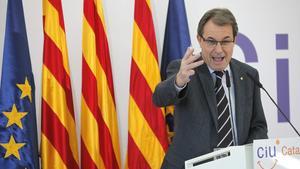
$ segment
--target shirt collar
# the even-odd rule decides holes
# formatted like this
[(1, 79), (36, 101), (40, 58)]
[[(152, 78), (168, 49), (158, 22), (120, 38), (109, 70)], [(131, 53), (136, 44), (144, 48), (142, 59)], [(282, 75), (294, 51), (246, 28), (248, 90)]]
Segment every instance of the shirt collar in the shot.
[[(228, 71), (230, 76), (231, 74), (231, 70), (229, 64), (228, 64), (226, 68), (225, 67), (224, 71)], [(208, 68), (211, 75), (213, 74), (215, 70), (214, 70), (207, 65)]]

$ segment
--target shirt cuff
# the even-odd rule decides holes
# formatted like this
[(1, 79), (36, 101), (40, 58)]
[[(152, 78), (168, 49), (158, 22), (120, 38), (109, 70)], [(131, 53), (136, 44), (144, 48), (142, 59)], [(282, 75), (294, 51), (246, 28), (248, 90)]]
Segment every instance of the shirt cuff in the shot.
[(177, 86), (175, 81), (174, 80), (174, 85), (176, 89), (177, 92), (179, 92), (183, 90), (187, 85), (187, 83), (182, 87)]

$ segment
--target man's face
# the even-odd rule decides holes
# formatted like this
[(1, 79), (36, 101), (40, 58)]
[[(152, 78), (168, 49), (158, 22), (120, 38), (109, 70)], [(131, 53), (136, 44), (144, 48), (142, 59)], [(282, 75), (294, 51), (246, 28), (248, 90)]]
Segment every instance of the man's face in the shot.
[(210, 20), (205, 25), (203, 31), (203, 35), (201, 36), (198, 35), (197, 38), (201, 48), (202, 48), (202, 56), (205, 63), (212, 69), (217, 71), (221, 71), (225, 69), (229, 63), (232, 57), (235, 38), (234, 40), (232, 26), (230, 25), (219, 26), (215, 24)]

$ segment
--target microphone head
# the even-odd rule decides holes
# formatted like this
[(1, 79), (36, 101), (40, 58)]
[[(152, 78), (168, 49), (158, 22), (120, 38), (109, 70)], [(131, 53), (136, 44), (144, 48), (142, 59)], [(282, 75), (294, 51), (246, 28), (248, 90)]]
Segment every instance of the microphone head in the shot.
[(226, 77), (226, 85), (228, 88), (231, 87), (230, 76), (229, 78), (229, 73), (226, 69), (225, 73)]
[(259, 88), (263, 88), (263, 85), (250, 74), (251, 73), (246, 72), (246, 75), (256, 84)]

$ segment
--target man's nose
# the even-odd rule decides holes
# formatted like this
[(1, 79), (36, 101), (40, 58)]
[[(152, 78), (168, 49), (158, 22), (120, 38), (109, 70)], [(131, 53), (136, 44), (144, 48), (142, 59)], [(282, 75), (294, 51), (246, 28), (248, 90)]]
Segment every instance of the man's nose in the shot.
[(218, 42), (215, 47), (215, 51), (219, 53), (219, 52), (223, 52), (223, 49), (220, 42)]

